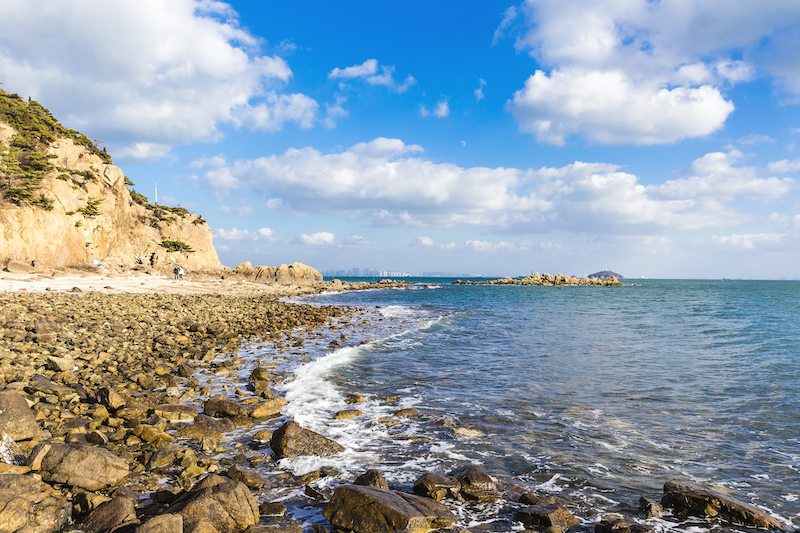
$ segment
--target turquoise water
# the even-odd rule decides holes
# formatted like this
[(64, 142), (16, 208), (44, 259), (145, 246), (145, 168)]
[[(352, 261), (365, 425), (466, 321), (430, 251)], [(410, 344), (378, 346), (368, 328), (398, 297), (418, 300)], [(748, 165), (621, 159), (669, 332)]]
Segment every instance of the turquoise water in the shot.
[[(423, 471), (445, 472), (467, 462), (480, 463), (507, 491), (532, 490), (556, 493), (571, 502), (571, 510), (587, 522), (613, 511), (634, 516), (639, 495), (659, 499), (663, 482), (678, 477), (727, 488), (790, 523), (800, 512), (800, 282), (787, 281), (715, 281), (637, 280), (638, 287), (515, 287), (438, 285), (431, 288), (359, 292), (317, 297), (307, 301), (359, 306), (367, 309), (362, 336), (351, 336), (343, 349), (311, 348), (311, 363), (298, 363), (296, 380), (284, 392), (295, 404), (286, 414), (344, 443), (349, 452), (329, 463), (314, 460), (282, 465), (299, 473), (330, 463), (342, 473), (329, 484), (345, 483), (366, 468), (380, 468), (395, 487), (407, 489)], [(462, 511), (463, 525), (476, 524), (493, 515), (493, 530), (515, 529), (508, 518), (513, 506)], [(365, 416), (348, 421), (329, 420), (332, 413), (348, 407), (342, 398), (353, 391), (364, 395), (369, 402), (357, 406)], [(398, 407), (416, 407), (421, 416), (392, 426), (382, 423)], [(470, 440), (454, 438), (453, 426), (478, 430)], [(654, 524), (663, 529), (683, 527), (667, 520)], [(399, 395), (401, 402), (391, 406), (381, 399)]]

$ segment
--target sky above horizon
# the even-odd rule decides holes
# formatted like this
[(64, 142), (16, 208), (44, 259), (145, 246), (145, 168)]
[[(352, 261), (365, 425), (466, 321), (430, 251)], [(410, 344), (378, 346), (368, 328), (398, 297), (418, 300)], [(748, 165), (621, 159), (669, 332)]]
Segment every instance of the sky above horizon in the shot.
[(66, 125), (102, 142), (139, 192), (164, 204), (185, 207), (208, 220), (221, 261), (229, 267), (245, 261), (266, 266), (301, 261), (320, 270), (362, 268), (413, 272), (433, 271), (502, 276), (542, 272), (584, 275), (607, 268), (633, 278), (800, 278), (800, 120), (800, 3), (795, 0), (752, 1), (580, 0), (389, 2), (149, 0), (115, 2), (42, 0), (35, 11), (23, 0), (0, 2), (0, 89), (36, 99)]

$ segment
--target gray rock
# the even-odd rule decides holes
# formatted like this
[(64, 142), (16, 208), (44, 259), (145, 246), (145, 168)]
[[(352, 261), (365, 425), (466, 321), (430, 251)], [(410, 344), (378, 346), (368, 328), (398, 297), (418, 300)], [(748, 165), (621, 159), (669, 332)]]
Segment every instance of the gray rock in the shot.
[(345, 485), (337, 488), (329, 503), (323, 511), (323, 515), (337, 528), (354, 531), (358, 533), (369, 533), (391, 531), (405, 531), (411, 533), (420, 533), (436, 528), (446, 528), (456, 523), (457, 519), (449, 509), (442, 504), (433, 500), (415, 495), (388, 491), (372, 487), (353, 485)]
[(55, 494), (50, 486), (29, 475), (23, 475), (11, 473), (0, 474), (0, 531), (4, 532), (47, 533), (58, 531), (68, 522), (71, 516), (72, 506), (64, 497)]
[(457, 479), (461, 485), (460, 490), (461, 496), (468, 500), (481, 501), (491, 500), (500, 498), (500, 494), (492, 478), (482, 468), (472, 465), (466, 465), (451, 472), (449, 475)]
[(34, 471), (38, 470), (45, 481), (65, 484), (94, 491), (114, 485), (128, 474), (129, 470), (127, 462), (112, 454), (108, 450), (94, 446), (52, 443), (54, 444), (38, 444), (28, 457), (28, 466)]
[(684, 517), (691, 516), (725, 521), (734, 524), (751, 527), (779, 530), (788, 530), (785, 526), (763, 511), (750, 504), (741, 501), (699, 484), (687, 481), (673, 480), (665, 483), (662, 504), (665, 508), (670, 508), (677, 517)]
[(13, 439), (6, 433), (0, 433), (0, 462), (10, 465), (23, 466), (26, 462), (26, 458), (23, 452)]
[(345, 451), (343, 447), (334, 441), (310, 430), (305, 429), (293, 421), (288, 421), (273, 433), (270, 444), (278, 459), (288, 458), (300, 456), (326, 456)]
[(19, 393), (11, 391), (0, 391), (0, 433), (6, 433), (9, 437), (15, 441), (26, 440), (40, 436), (41, 430), (36, 420), (33, 413), (24, 397)]

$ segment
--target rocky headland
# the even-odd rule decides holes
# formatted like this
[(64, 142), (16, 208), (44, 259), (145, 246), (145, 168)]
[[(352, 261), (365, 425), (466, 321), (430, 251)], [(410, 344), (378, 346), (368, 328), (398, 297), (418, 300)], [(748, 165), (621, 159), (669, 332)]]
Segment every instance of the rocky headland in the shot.
[(467, 281), (457, 280), (452, 284), (457, 285), (509, 285), (534, 286), (623, 286), (623, 283), (613, 276), (604, 278), (596, 277), (591, 277), (583, 278), (566, 275), (560, 273), (554, 276), (547, 273), (541, 274), (535, 273), (523, 278), (512, 278), (508, 277), (485, 281)]

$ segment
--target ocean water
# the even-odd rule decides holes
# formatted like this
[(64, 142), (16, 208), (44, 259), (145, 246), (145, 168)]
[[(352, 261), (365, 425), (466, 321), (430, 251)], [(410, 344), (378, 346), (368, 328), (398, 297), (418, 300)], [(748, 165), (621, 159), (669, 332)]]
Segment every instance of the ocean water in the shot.
[[(345, 445), (346, 452), (330, 458), (304, 458), (279, 462), (279, 469), (301, 475), (326, 466), (332, 474), (316, 484), (325, 491), (351, 481), (369, 467), (381, 470), (393, 488), (409, 490), (417, 477), (428, 470), (444, 474), (465, 463), (479, 464), (494, 477), (509, 498), (526, 490), (554, 494), (568, 500), (570, 511), (587, 524), (613, 513), (636, 517), (639, 496), (660, 499), (663, 484), (672, 478), (688, 479), (730, 491), (792, 525), (800, 520), (800, 281), (629, 280), (623, 288), (455, 286), (433, 279), (410, 290), (382, 290), (315, 296), (301, 301), (363, 308), (336, 348), (328, 344), (340, 331), (332, 330), (285, 360), (294, 376), (277, 390), (291, 401), (282, 414)], [(489, 505), (456, 507), (462, 526), (497, 531), (521, 530), (512, 519), (516, 503), (505, 501)], [(268, 498), (286, 500), (292, 516), (310, 522), (323, 522), (318, 509), (296, 492), (277, 491)], [(711, 527), (698, 521), (682, 522), (667, 516), (647, 521), (658, 530), (701, 531)], [(335, 411), (357, 408), (365, 414), (350, 420), (332, 420)], [(392, 416), (397, 409), (414, 407), (420, 416), (406, 419)], [(344, 400), (348, 393), (360, 393), (368, 401), (350, 406)], [(251, 350), (250, 357), (268, 357), (271, 347)]]

